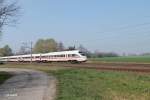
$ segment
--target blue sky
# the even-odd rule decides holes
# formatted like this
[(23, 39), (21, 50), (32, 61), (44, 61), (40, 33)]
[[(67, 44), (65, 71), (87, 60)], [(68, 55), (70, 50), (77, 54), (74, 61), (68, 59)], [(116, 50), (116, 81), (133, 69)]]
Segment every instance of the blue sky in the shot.
[(150, 52), (150, 45), (149, 47), (150, 39), (150, 0), (18, 0), (18, 5), (20, 5), (22, 9), (21, 10), (21, 16), (16, 27), (5, 27), (4, 30), (3, 35), (0, 42), (0, 46), (8, 44), (12, 47), (14, 51), (19, 49), (23, 42), (27, 42), (32, 41), (35, 43), (36, 40), (40, 38), (53, 38), (58, 41), (62, 41), (66, 46), (71, 45), (77, 45), (81, 44), (90, 50), (94, 51), (95, 50), (110, 52), (110, 51), (122, 53), (137, 53)]

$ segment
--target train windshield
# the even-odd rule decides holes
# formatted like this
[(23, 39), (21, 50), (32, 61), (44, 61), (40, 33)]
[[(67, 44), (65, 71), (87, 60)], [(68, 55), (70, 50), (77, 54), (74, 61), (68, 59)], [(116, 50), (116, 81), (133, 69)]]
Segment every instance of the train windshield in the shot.
[(84, 53), (80, 51), (79, 54), (83, 55), (81, 56), (86, 56), (85, 53)]

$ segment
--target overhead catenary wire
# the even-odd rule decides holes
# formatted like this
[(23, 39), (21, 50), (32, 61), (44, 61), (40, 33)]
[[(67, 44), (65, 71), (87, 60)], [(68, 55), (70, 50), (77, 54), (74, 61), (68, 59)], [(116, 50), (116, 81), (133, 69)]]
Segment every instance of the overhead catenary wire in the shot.
[[(105, 41), (105, 42), (109, 40), (109, 43), (106, 43), (109, 44), (110, 43), (111, 44), (110, 42), (112, 41), (112, 42), (118, 40), (118, 38), (122, 38), (123, 39), (123, 41), (126, 39), (126, 41), (125, 42), (124, 41), (122, 45), (126, 45), (127, 46), (128, 45), (129, 46), (130, 45), (130, 47), (133, 47), (138, 44), (138, 45), (143, 45), (143, 43), (148, 42), (148, 40), (150, 38), (150, 30), (149, 27), (150, 27), (150, 22), (146, 22), (146, 23), (135, 24), (135, 25), (128, 25), (123, 27), (118, 27), (118, 28), (115, 28), (107, 31), (103, 31), (103, 32), (96, 32), (99, 33), (99, 34), (97, 34), (96, 33), (91, 35), (97, 35), (97, 37), (96, 38), (94, 37), (93, 39), (92, 36), (90, 37), (90, 39), (83, 39), (79, 41), (79, 40), (76, 39), (75, 43), (78, 46), (79, 45), (82, 43), (82, 45), (84, 45), (86, 47), (87, 43), (89, 43), (89, 42), (97, 42), (98, 43), (98, 42), (104, 42)], [(131, 44), (128, 44), (128, 42), (126, 42), (126, 41), (128, 41), (128, 39), (130, 40)], [(141, 39), (139, 40), (139, 38), (145, 38), (145, 40), (143, 41), (143, 39)], [(103, 37), (102, 36), (100, 36), (100, 34), (106, 34), (106, 35), (103, 35)], [(122, 42), (118, 42), (117, 44), (115, 43), (115, 45), (118, 45), (118, 43), (122, 43)], [(94, 44), (90, 45), (93, 46)], [(127, 44), (124, 44), (124, 43), (127, 43)], [(125, 36), (124, 34), (126, 34)], [(133, 40), (132, 42), (131, 40)], [(98, 46), (97, 44), (96, 46)], [(110, 34), (110, 33), (112, 33)], [(140, 33), (142, 33), (140, 34)], [(142, 36), (140, 37), (140, 36)], [(144, 42), (144, 41), (146, 41)], [(123, 35), (122, 35), (123, 34)], [(142, 34), (142, 35), (141, 35)], [(138, 35), (138, 36), (137, 35)], [(140, 36), (139, 36), (140, 35)], [(138, 37), (138, 38), (137, 38)], [(143, 42), (142, 42), (143, 41)], [(88, 44), (89, 45), (89, 44)], [(98, 48), (97, 49), (98, 49)]]
[[(148, 22), (146, 23), (138, 24), (134, 25), (130, 25), (122, 27), (116, 28), (112, 30), (105, 31), (101, 32), (97, 32), (95, 33), (104, 34), (109, 34), (105, 37), (107, 38), (102, 37), (100, 37), (96, 36), (99, 38), (91, 39), (86, 39), (82, 40), (82, 42), (95, 41), (102, 40), (108, 38), (106, 39), (115, 38), (113, 37), (117, 38), (120, 37), (120, 34), (119, 34), (116, 36), (113, 35), (119, 32), (117, 31), (122, 31), (118, 33), (124, 33), (124, 30), (129, 31), (131, 31), (128, 29), (133, 29), (137, 28), (140, 29), (138, 27), (150, 25), (150, 22)], [(136, 37), (137, 34), (135, 33), (142, 33), (142, 34), (146, 33), (150, 33), (150, 30), (146, 31), (147, 32), (143, 31), (145, 32), (140, 31), (134, 32), (126, 32), (127, 35), (128, 33), (128, 37), (132, 37), (131, 36), (133, 37), (133, 33)], [(115, 32), (114, 34), (110, 34), (108, 33), (113, 33), (111, 32)], [(146, 34), (146, 35), (150, 35), (150, 34)], [(77, 39), (76, 42), (78, 42)]]

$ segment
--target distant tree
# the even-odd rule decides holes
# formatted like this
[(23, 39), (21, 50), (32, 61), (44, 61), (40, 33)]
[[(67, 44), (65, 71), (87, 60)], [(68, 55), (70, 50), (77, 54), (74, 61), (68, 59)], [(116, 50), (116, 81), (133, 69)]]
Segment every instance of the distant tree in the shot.
[(82, 45), (80, 44), (78, 48), (78, 50), (79, 50), (84, 53), (87, 57), (91, 57), (91, 52)]
[(9, 56), (13, 55), (12, 50), (8, 45), (6, 45), (2, 48), (0, 48), (0, 56)]
[(43, 51), (44, 43), (44, 39), (39, 39), (36, 43), (33, 49), (33, 52), (38, 53), (43, 53), (44, 49)]
[(80, 44), (78, 48), (78, 50), (82, 51), (83, 52), (87, 52), (88, 51), (84, 46)]
[(97, 50), (93, 53), (93, 57), (96, 57), (94, 58), (99, 57), (103, 57), (103, 54), (105, 53), (100, 52)]
[(125, 51), (122, 55), (122, 56), (126, 56), (126, 55)]
[(17, 15), (20, 8), (17, 6), (16, 2), (10, 3), (6, 1), (8, 0), (0, 0), (0, 32), (1, 32), (4, 25), (9, 25), (10, 23), (14, 23), (16, 20), (16, 16), (17, 18), (16, 14)]
[(3, 57), (4, 55), (4, 49), (2, 48), (0, 48), (0, 56)]
[(138, 56), (138, 54), (134, 53), (129, 53), (128, 56)]
[(103, 52), (95, 51), (93, 55), (93, 57), (100, 57), (98, 58), (103, 57), (116, 57), (120, 56), (116, 53), (112, 52)]
[(4, 48), (0, 48), (0, 56), (3, 57), (4, 55)]
[(65, 49), (64, 44), (61, 42), (60, 41), (57, 45), (57, 51), (64, 51)]
[(21, 54), (26, 54), (26, 48), (23, 46), (21, 46), (19, 52)]
[(26, 50), (28, 49), (24, 46), (21, 46), (20, 49), (16, 54), (17, 55), (30, 54), (31, 51), (30, 50)]
[(139, 54), (142, 56), (150, 56), (150, 53), (141, 53), (143, 54)]
[(57, 42), (53, 39), (49, 38), (51, 39), (44, 39), (46, 40), (42, 39), (39, 39), (36, 43), (33, 49), (34, 52), (37, 53), (45, 53), (57, 51)]
[(105, 53), (105, 55), (103, 56), (108, 57), (118, 57), (119, 55), (118, 54), (113, 52), (108, 52), (110, 53)]

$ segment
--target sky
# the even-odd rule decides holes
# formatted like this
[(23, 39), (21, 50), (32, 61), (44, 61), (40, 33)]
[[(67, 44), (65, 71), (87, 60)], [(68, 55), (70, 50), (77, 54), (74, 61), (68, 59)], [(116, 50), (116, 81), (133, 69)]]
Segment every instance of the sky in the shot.
[(21, 8), (18, 22), (14, 27), (8, 26), (4, 27), (2, 36), (0, 42), (1, 47), (7, 44), (9, 44), (15, 52), (19, 49), (23, 42), (30, 43), (30, 41), (36, 42), (40, 38), (53, 38), (59, 42), (59, 41), (63, 42), (65, 46), (75, 45), (78, 46), (81, 44), (88, 49), (92, 51), (98, 50), (102, 52), (106, 52), (129, 53), (139, 53), (150, 52), (150, 5), (150, 0), (18, 0), (18, 4)]

